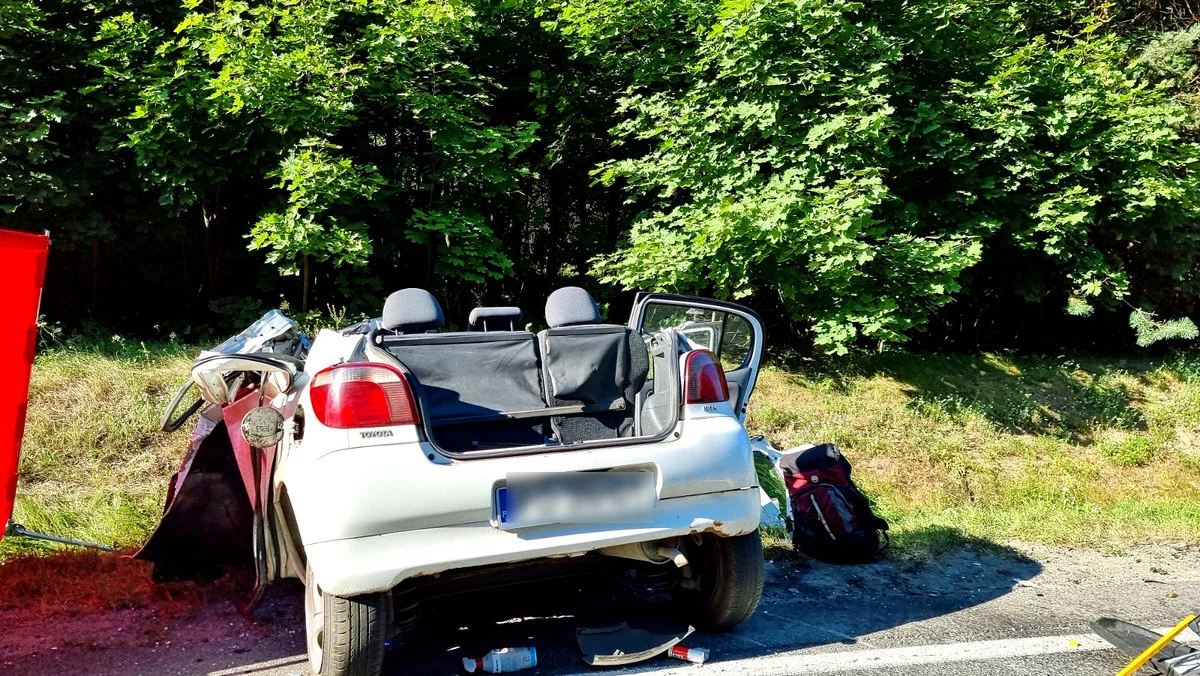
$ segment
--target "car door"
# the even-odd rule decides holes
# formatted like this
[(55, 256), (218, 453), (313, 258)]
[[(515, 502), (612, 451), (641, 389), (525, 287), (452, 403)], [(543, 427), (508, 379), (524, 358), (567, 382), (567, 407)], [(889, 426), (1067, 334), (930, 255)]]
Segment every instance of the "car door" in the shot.
[(763, 332), (761, 320), (754, 311), (738, 304), (715, 300), (674, 294), (650, 293), (637, 295), (629, 322), (629, 327), (646, 334), (672, 327), (695, 348), (707, 349), (713, 352), (724, 369), (730, 390), (730, 398), (739, 419), (744, 421), (748, 402), (756, 381), (763, 349)]

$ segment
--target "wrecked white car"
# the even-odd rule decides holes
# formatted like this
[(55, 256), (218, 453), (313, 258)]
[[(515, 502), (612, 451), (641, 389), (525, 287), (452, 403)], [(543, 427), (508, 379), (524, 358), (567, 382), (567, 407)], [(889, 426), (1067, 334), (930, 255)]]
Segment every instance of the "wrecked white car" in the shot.
[(163, 575), (194, 569), (200, 560), (214, 565), (254, 561), (261, 585), (281, 577), (300, 577), (306, 583), (307, 645), (314, 674), (379, 674), (386, 640), (416, 627), (424, 598), (540, 574), (546, 567), (625, 559), (681, 601), (694, 625), (714, 629), (733, 627), (753, 614), (762, 593), (763, 563), (759, 537), (760, 493), (743, 420), (763, 349), (762, 324), (751, 310), (729, 303), (660, 293), (638, 297), (628, 326), (602, 323), (597, 307), (585, 290), (570, 286), (552, 293), (545, 306), (546, 329), (536, 334), (520, 329), (518, 308), (476, 308), (463, 332), (442, 332), (444, 316), (436, 300), (420, 288), (391, 294), (380, 319), (340, 331), (321, 331), (306, 353), (294, 332), (272, 330), (203, 356), (193, 374), (206, 400), (185, 468), (175, 477), (162, 524), (142, 551)]

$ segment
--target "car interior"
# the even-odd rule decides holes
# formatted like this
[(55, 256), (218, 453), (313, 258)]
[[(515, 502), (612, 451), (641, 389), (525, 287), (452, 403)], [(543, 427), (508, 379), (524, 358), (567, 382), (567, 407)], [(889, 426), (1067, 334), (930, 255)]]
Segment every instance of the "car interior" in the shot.
[(644, 339), (640, 333), (622, 325), (602, 323), (597, 304), (582, 287), (565, 287), (549, 295), (544, 313), (549, 327), (537, 334), (517, 328), (522, 312), (516, 307), (481, 307), (471, 311), (466, 331), (439, 332), (446, 322), (438, 301), (424, 289), (406, 288), (390, 295), (371, 338), (408, 372), (431, 440), (443, 450), (456, 453), (527, 446), (558, 445), (659, 435), (664, 429), (664, 412), (673, 409), (663, 396), (676, 397), (673, 387), (656, 394), (650, 374), (651, 351), (656, 352), (655, 365), (669, 375), (676, 372), (673, 341)]

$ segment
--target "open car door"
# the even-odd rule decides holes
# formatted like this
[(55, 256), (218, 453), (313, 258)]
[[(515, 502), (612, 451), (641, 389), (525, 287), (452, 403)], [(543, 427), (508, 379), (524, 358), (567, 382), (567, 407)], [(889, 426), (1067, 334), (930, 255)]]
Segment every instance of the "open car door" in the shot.
[(724, 369), (729, 386), (731, 402), (739, 419), (744, 421), (748, 402), (755, 384), (761, 360), (764, 338), (761, 320), (753, 310), (737, 304), (710, 299), (672, 294), (650, 293), (639, 294), (635, 301), (629, 323), (629, 327), (646, 334), (669, 328), (673, 329), (686, 339), (694, 349), (707, 349), (714, 353)]

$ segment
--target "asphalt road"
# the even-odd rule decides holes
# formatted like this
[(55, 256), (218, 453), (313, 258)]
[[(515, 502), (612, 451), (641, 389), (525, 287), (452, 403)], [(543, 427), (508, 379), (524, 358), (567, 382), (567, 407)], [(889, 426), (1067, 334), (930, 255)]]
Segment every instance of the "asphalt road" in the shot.
[[(767, 589), (758, 613), (734, 633), (691, 636), (686, 644), (711, 649), (711, 662), (699, 667), (663, 657), (609, 674), (804, 675), (811, 674), (926, 675), (1043, 674), (1085, 676), (1116, 673), (1126, 661), (1091, 633), (1088, 622), (1105, 614), (1156, 628), (1170, 626), (1200, 607), (1200, 550), (1159, 547), (1111, 557), (1088, 551), (1033, 548), (985, 555), (969, 548), (932, 561), (892, 559), (868, 566), (834, 567), (800, 559), (769, 562)], [(142, 636), (131, 641), (77, 640), (54, 644), (54, 635), (34, 650), (0, 660), (13, 673), (61, 676), (68, 674), (211, 674), (217, 676), (306, 676), (300, 587), (282, 584), (273, 590), (250, 623), (225, 602), (175, 619), (145, 618), (116, 627)], [(596, 673), (581, 660), (573, 639), (576, 626), (665, 611), (660, 599), (611, 580), (599, 587), (591, 583), (541, 583), (502, 593), (490, 592), (460, 597), (428, 609), (420, 640), (389, 652), (386, 676), (462, 674), (461, 657), (504, 646), (535, 645), (542, 664), (530, 676)], [(162, 624), (147, 634), (138, 621)], [(97, 626), (95, 617), (83, 626)]]

